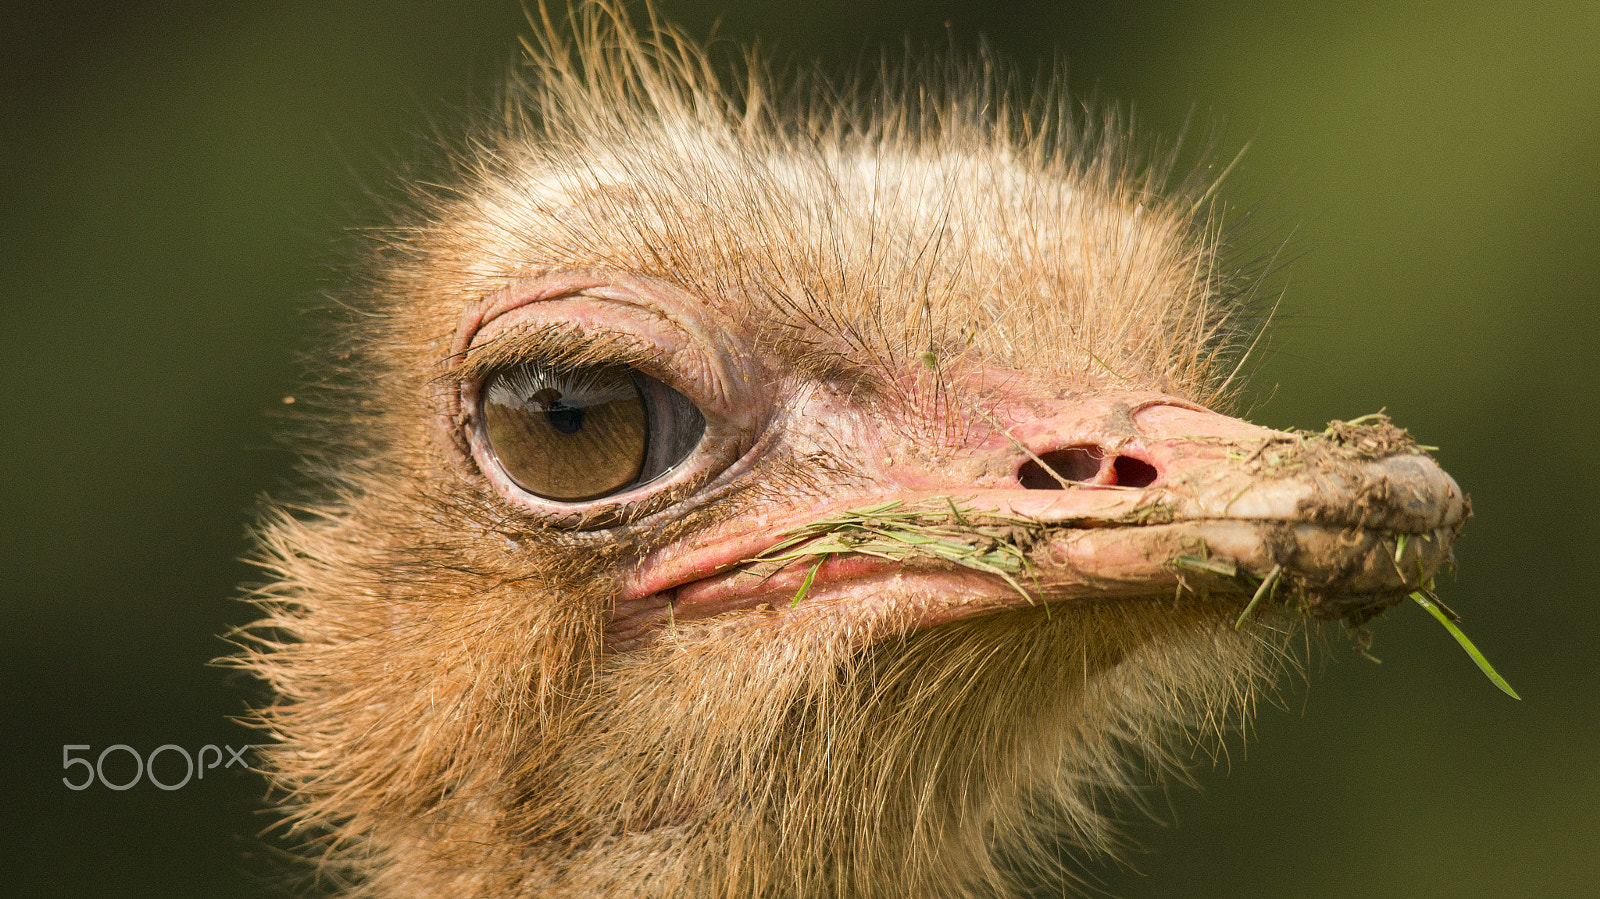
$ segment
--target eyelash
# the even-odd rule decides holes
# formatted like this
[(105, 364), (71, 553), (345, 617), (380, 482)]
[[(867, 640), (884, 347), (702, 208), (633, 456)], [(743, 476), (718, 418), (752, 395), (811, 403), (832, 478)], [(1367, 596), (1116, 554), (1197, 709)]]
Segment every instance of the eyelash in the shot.
[(615, 366), (633, 368), (669, 383), (673, 380), (668, 372), (659, 371), (659, 352), (633, 335), (620, 332), (592, 333), (565, 326), (547, 326), (537, 330), (525, 329), (508, 331), (466, 351), (462, 360), (446, 374), (445, 379), (459, 386), (486, 382), (495, 374), (526, 364), (541, 364), (553, 370), (571, 371)]

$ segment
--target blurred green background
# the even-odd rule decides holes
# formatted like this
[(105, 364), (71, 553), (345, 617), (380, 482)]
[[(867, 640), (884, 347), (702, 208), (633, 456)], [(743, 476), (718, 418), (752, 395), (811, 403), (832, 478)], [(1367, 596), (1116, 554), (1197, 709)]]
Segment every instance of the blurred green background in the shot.
[[(1163, 823), (1134, 822), (1147, 854), (1090, 872), (1105, 891), (1120, 896), (1594, 896), (1600, 888), (1600, 605), (1596, 600), (1600, 369), (1600, 5), (1588, 0), (1530, 4), (1487, 2), (909, 2), (660, 0), (662, 11), (700, 37), (710, 33), (848, 67), (903, 39), (972, 48), (981, 34), (1026, 72), (1064, 55), (1074, 90), (1131, 105), (1147, 134), (1171, 138), (1193, 110), (1202, 129), (1219, 122), (1223, 160), (1251, 144), (1226, 193), (1236, 207), (1262, 211), (1294, 256), (1276, 332), (1252, 388), (1257, 422), (1303, 428), (1384, 408), (1428, 444), (1472, 495), (1477, 516), (1459, 543), (1460, 575), (1442, 594), (1526, 701), (1504, 698), (1420, 609), (1403, 608), (1379, 623), (1375, 666), (1356, 657), (1335, 633), (1307, 684), (1292, 682), (1219, 766), (1197, 759), (1198, 792), (1178, 784), (1147, 797)], [(173, 791), (63, 787), (62, 746), (242, 744), (252, 736), (226, 719), (241, 710), (245, 686), (204, 663), (227, 650), (216, 635), (251, 616), (234, 598), (255, 496), (293, 480), (290, 456), (272, 441), (283, 396), (294, 392), (313, 307), (350, 226), (369, 222), (392, 161), (413, 155), (422, 135), (491, 92), (525, 26), (519, 1), (55, 2), (6, 8), (0, 30), (0, 343), (4, 349), (3, 508), (4, 832), (0, 892), (18, 896), (276, 896), (259, 781), (235, 768)]]

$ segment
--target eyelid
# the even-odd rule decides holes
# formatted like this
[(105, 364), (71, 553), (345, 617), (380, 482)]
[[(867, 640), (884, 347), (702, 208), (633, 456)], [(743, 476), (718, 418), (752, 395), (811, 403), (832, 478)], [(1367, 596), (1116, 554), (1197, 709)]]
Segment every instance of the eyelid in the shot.
[(636, 335), (617, 331), (596, 332), (584, 330), (570, 325), (530, 323), (524, 327), (507, 330), (467, 349), (453, 367), (438, 379), (440, 383), (457, 387), (486, 379), (494, 373), (523, 364), (539, 362), (561, 370), (610, 366), (632, 367), (665, 381), (679, 380), (667, 372), (660, 372), (660, 350)]
[(624, 291), (613, 295), (594, 288), (484, 312), (469, 311), (457, 336), (453, 355), (444, 359), (445, 370), (436, 381), (448, 390), (466, 390), (501, 368), (533, 361), (564, 366), (624, 365), (648, 374), (689, 397), (704, 413), (725, 414), (731, 412), (735, 389), (729, 378), (735, 375), (715, 332), (707, 333), (700, 323), (682, 321), (665, 308), (630, 300)]

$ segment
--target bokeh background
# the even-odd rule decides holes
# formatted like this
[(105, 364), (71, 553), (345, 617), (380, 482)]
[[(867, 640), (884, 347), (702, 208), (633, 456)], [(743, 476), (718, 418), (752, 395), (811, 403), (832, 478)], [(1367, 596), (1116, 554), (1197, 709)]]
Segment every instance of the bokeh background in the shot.
[[(1600, 532), (1600, 360), (1600, 4), (1354, 0), (1328, 3), (860, 0), (659, 0), (663, 13), (689, 30), (845, 68), (903, 41), (972, 48), (982, 35), (1026, 73), (1064, 56), (1074, 91), (1131, 106), (1145, 133), (1171, 138), (1192, 113), (1201, 135), (1216, 127), (1220, 159), (1250, 148), (1225, 189), (1233, 208), (1254, 210), (1292, 257), (1276, 331), (1252, 387), (1255, 420), (1277, 427), (1307, 427), (1384, 408), (1426, 442), (1472, 495), (1477, 516), (1458, 545), (1460, 575), (1442, 594), (1525, 701), (1503, 697), (1421, 610), (1403, 607), (1379, 623), (1374, 666), (1334, 635), (1307, 682), (1292, 682), (1218, 765), (1196, 758), (1197, 791), (1180, 784), (1148, 794), (1159, 823), (1134, 816), (1133, 833), (1149, 852), (1088, 872), (1100, 889), (1119, 896), (1593, 896), (1600, 885)], [(62, 746), (243, 744), (253, 737), (233, 723), (247, 688), (206, 663), (227, 650), (217, 635), (251, 616), (235, 599), (255, 497), (292, 481), (292, 458), (272, 438), (314, 332), (308, 316), (351, 229), (370, 222), (392, 165), (494, 88), (526, 26), (519, 0), (288, 0), (264, 2), (57, 0), (6, 7), (0, 27), (0, 393), (0, 564), (3, 784), (0, 893), (18, 896), (278, 896), (260, 781), (234, 767), (174, 791), (64, 787)]]

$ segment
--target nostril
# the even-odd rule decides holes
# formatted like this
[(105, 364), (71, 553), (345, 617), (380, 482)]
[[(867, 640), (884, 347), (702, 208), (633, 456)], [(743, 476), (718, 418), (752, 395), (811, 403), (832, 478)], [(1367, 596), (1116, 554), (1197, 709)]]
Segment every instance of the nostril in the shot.
[(1039, 455), (1039, 462), (1031, 459), (1018, 468), (1017, 478), (1024, 488), (1039, 490), (1061, 489), (1064, 487), (1057, 478), (1071, 482), (1081, 482), (1093, 480), (1100, 472), (1104, 456), (1100, 447), (1086, 446), (1077, 446), (1049, 452)]
[(1112, 469), (1115, 485), (1139, 488), (1148, 487), (1155, 483), (1160, 474), (1154, 466), (1142, 460), (1132, 457), (1119, 455), (1113, 460)]
[(1120, 455), (1113, 457), (1108, 466), (1104, 451), (1098, 446), (1087, 445), (1071, 447), (1044, 453), (1020, 466), (1016, 475), (1023, 488), (1037, 490), (1059, 490), (1066, 486), (1063, 481), (1070, 483), (1094, 483), (1139, 488), (1150, 487), (1159, 480), (1160, 473), (1154, 465), (1132, 456)]

